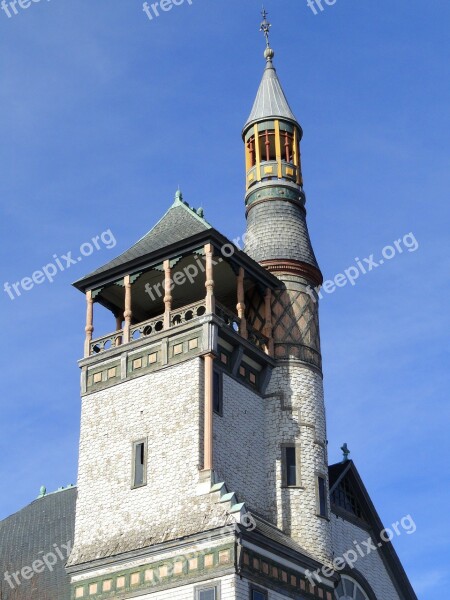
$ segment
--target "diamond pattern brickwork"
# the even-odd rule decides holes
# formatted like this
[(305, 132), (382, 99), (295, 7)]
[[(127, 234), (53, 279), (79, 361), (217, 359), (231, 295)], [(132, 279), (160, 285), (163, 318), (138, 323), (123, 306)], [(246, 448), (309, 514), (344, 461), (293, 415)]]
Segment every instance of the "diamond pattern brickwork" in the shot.
[(254, 329), (262, 333), (264, 332), (265, 320), (265, 303), (264, 298), (258, 289), (255, 287), (247, 293), (245, 303), (246, 301), (246, 316), (248, 324)]
[(320, 336), (317, 304), (313, 300), (306, 292), (298, 290), (281, 289), (274, 292), (272, 302), (273, 335), (275, 343), (275, 357), (281, 359), (295, 358), (312, 364), (317, 367), (321, 368), (320, 344)]

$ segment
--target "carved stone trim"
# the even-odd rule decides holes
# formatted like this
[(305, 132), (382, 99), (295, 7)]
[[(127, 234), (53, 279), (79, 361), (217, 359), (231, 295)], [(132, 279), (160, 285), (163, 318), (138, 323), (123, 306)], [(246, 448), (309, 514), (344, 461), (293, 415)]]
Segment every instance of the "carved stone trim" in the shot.
[(323, 281), (323, 276), (319, 269), (316, 268), (309, 264), (294, 260), (286, 259), (277, 259), (273, 260), (264, 260), (259, 263), (270, 272), (279, 272), (281, 271), (291, 273), (308, 279), (318, 286), (322, 285)]

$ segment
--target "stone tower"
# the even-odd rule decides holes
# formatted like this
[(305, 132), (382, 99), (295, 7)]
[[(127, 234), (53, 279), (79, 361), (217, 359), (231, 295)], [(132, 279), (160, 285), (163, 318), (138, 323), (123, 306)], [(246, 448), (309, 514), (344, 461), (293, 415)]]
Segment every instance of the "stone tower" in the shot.
[[(337, 576), (331, 575), (312, 585), (306, 573), (319, 569), (331, 559), (325, 429), (317, 305), (306, 289), (321, 283), (321, 274), (311, 247), (306, 224), (299, 149), (302, 131), (289, 107), (272, 64), (273, 50), (266, 48), (267, 65), (255, 104), (244, 130), (247, 166), (247, 236), (245, 252), (217, 231), (204, 218), (203, 210), (190, 208), (179, 191), (166, 213), (148, 233), (121, 255), (74, 284), (87, 298), (84, 357), (80, 360), (82, 404), (78, 486), (74, 547), (68, 564), (73, 598), (154, 598), (158, 600), (266, 600), (268, 588), (303, 598), (307, 592), (331, 600)], [(99, 305), (111, 312), (115, 331), (94, 337), (94, 313)]]
[[(266, 66), (254, 105), (243, 131), (246, 153), (246, 171), (247, 191), (245, 200), (247, 224), (246, 253), (280, 280), (281, 286), (271, 296), (272, 332), (276, 363), (267, 392), (268, 451), (271, 461), (268, 471), (271, 492), (270, 507), (278, 525), (314, 555), (326, 561), (331, 555), (331, 546), (329, 521), (326, 428), (321, 363), (318, 309), (318, 298), (313, 289), (322, 284), (322, 276), (313, 251), (306, 222), (305, 200), (300, 155), (300, 144), (303, 132), (288, 103), (273, 65), (274, 52), (268, 45), (265, 52)], [(259, 317), (257, 309), (250, 314), (250, 322), (253, 326)]]

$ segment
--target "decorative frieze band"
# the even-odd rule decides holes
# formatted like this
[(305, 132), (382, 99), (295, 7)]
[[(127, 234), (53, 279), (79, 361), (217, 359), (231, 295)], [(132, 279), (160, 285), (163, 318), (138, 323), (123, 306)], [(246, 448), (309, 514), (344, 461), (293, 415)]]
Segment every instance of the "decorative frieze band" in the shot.
[(180, 582), (180, 585), (188, 580), (199, 580), (206, 574), (213, 576), (219, 572), (234, 565), (235, 547), (233, 543), (227, 545), (176, 556), (172, 558), (109, 574), (79, 582), (72, 583), (72, 600), (82, 599), (99, 600), (114, 598), (118, 593), (123, 594), (140, 591), (144, 592), (173, 587), (174, 583)]

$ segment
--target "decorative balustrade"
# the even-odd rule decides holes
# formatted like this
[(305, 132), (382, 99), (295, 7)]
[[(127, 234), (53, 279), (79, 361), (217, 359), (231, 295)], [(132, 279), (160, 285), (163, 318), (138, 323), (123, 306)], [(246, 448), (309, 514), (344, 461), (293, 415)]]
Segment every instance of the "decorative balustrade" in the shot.
[(218, 317), (223, 321), (225, 325), (232, 329), (239, 334), (240, 329), (240, 325), (241, 321), (239, 317), (229, 310), (222, 305), (216, 302), (215, 312)]
[(248, 341), (252, 343), (265, 353), (269, 353), (268, 352), (269, 339), (264, 335), (247, 324), (247, 331), (248, 335), (247, 337)]
[[(170, 329), (187, 323), (206, 314), (206, 302), (203, 300), (170, 312)], [(160, 332), (164, 331), (164, 315), (160, 315), (151, 319), (130, 327), (130, 341), (135, 341)], [(94, 340), (90, 344), (90, 354), (93, 355), (104, 352), (121, 345), (123, 340), (123, 329)], [(215, 314), (223, 321), (225, 326), (238, 333), (240, 332), (241, 319), (231, 311), (226, 308), (222, 305), (216, 302)], [(247, 325), (247, 339), (262, 351), (267, 352), (268, 342), (268, 338), (253, 328)]]
[[(188, 322), (195, 318), (202, 316), (206, 313), (206, 305), (205, 300), (186, 306), (179, 310), (171, 311), (170, 316), (170, 326), (171, 328)], [(135, 325), (130, 328), (130, 341), (135, 341), (160, 332), (164, 330), (164, 314), (153, 318)], [(93, 355), (109, 350), (122, 344), (123, 336), (123, 329), (116, 332), (94, 340), (90, 344), (90, 354)]]
[(117, 346), (121, 345), (123, 336), (123, 330), (119, 330), (115, 332), (94, 340), (90, 344), (90, 354), (93, 355), (109, 350)]
[(170, 322), (171, 326), (175, 326), (183, 324), (188, 322), (195, 318), (203, 316), (206, 312), (206, 303), (203, 299), (203, 301), (197, 302), (177, 310), (171, 311), (170, 316)]
[(151, 319), (140, 323), (130, 328), (130, 341), (135, 341), (144, 337), (160, 332), (164, 329), (164, 314), (159, 316)]
[[(237, 333), (240, 333), (241, 319), (231, 311), (216, 302), (216, 313), (219, 318), (221, 318), (225, 325), (233, 330)], [(267, 337), (252, 327), (247, 324), (246, 326), (247, 332), (247, 340), (252, 343), (266, 353), (267, 351), (269, 341)]]

